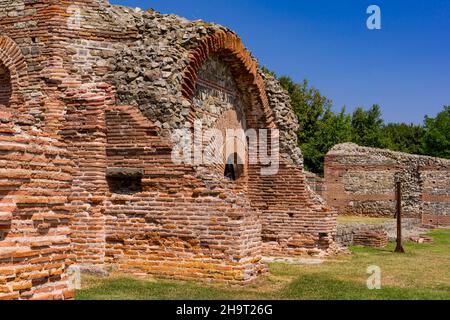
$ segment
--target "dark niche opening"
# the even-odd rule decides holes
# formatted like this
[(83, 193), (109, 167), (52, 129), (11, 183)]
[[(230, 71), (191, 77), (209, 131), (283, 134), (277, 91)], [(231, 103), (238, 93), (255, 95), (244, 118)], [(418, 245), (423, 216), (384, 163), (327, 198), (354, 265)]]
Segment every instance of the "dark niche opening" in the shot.
[(133, 168), (108, 168), (106, 174), (107, 180), (109, 188), (111, 193), (122, 194), (132, 194), (142, 192), (142, 179), (144, 174), (143, 169)]
[(226, 164), (225, 167), (225, 171), (224, 175), (225, 177), (226, 178), (231, 181), (235, 181), (236, 179), (236, 175), (235, 171), (234, 166), (233, 164)]
[(235, 181), (237, 180), (243, 175), (244, 167), (243, 163), (237, 153), (234, 153), (229, 156), (225, 165), (224, 176), (224, 177), (230, 181)]
[(0, 61), (0, 105), (6, 106), (9, 107), (10, 105), (11, 94), (12, 94), (11, 76), (8, 68)]

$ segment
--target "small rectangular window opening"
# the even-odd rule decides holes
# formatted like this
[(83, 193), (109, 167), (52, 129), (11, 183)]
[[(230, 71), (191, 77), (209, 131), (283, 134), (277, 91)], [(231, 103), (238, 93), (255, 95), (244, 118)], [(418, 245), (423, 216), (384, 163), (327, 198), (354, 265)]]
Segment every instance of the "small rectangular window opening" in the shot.
[(132, 194), (142, 192), (142, 187), (143, 169), (129, 168), (111, 168), (107, 170), (106, 176), (109, 188), (111, 193), (122, 194)]

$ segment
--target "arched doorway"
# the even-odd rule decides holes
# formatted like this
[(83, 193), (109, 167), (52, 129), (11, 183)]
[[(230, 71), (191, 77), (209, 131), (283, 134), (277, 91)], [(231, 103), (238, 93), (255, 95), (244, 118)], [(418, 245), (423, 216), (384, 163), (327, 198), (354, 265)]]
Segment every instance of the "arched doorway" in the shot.
[(240, 179), (243, 176), (244, 172), (244, 164), (243, 160), (239, 157), (238, 153), (234, 153), (230, 155), (229, 156), (225, 165), (224, 176), (224, 177), (230, 181), (236, 181)]
[(11, 75), (9, 70), (0, 60), (0, 106), (5, 106), (9, 107), (12, 91), (11, 79)]
[[(198, 79), (196, 85), (196, 92), (193, 98), (195, 109), (194, 119), (200, 121), (204, 131), (203, 136), (205, 165), (211, 173), (222, 176), (229, 181), (239, 181), (244, 183), (244, 178), (245, 166), (248, 162), (248, 147), (246, 142), (245, 133), (247, 126), (247, 118), (246, 113), (251, 103), (239, 86), (227, 61), (217, 54), (212, 54), (205, 60), (198, 73)], [(210, 159), (215, 160), (212, 164)]]

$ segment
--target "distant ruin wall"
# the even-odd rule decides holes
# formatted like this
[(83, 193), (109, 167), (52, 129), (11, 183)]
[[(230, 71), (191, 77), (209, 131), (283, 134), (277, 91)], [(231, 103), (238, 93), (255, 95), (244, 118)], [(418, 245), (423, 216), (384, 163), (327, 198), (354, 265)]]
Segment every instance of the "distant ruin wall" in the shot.
[(358, 215), (390, 217), (394, 215), (396, 206), (395, 195), (395, 182), (399, 179), (402, 183), (402, 192), (403, 212), (405, 216), (421, 218), (424, 224), (431, 225), (450, 225), (450, 160), (408, 154), (378, 149), (361, 147), (354, 144), (343, 144), (334, 147), (327, 155), (325, 161), (326, 201), (343, 215)]

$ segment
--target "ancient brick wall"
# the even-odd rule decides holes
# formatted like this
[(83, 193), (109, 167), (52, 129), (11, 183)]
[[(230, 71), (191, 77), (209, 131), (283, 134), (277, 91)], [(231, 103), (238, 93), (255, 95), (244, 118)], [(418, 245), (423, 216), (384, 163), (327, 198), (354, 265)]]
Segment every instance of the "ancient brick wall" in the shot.
[(108, 262), (116, 264), (120, 269), (140, 273), (147, 273), (185, 279), (206, 279), (244, 283), (252, 280), (266, 268), (261, 264), (260, 237), (260, 227), (257, 214), (251, 209), (248, 201), (239, 189), (234, 191), (233, 186), (217, 181), (214, 188), (206, 185), (190, 165), (175, 165), (171, 158), (171, 144), (157, 135), (159, 130), (135, 108), (125, 106), (116, 108), (106, 113), (107, 132), (108, 142), (107, 146), (108, 168), (112, 169), (111, 174), (122, 172), (122, 179), (130, 178), (133, 172), (142, 172), (140, 179), (140, 188), (121, 192), (110, 187), (106, 208), (106, 258)]
[[(261, 259), (263, 253), (276, 255), (334, 253), (335, 213), (313, 192), (305, 186), (302, 156), (297, 144), (296, 132), (298, 125), (287, 95), (275, 80), (260, 73), (257, 63), (236, 35), (225, 27), (149, 11), (109, 5), (107, 1), (8, 1), (0, 2), (0, 103), (2, 110), (2, 170), (7, 170), (3, 181), (0, 220), (0, 298), (71, 298), (66, 271), (69, 264), (76, 263), (84, 268), (113, 266), (122, 271), (186, 279), (220, 280), (236, 283), (248, 283), (267, 270)], [(251, 146), (245, 140), (232, 142), (244, 146), (241, 154), (221, 154), (222, 162), (212, 164), (176, 163), (171, 156), (180, 142), (173, 137), (177, 129), (193, 130), (198, 118), (206, 129), (268, 129), (269, 133), (279, 128), (280, 142), (269, 145), (269, 151), (280, 148), (280, 166), (276, 175), (260, 176), (264, 166), (250, 164)], [(227, 176), (227, 160), (238, 158), (244, 163), (232, 163), (235, 177)]]
[[(170, 135), (173, 130), (193, 123), (195, 119), (201, 118), (206, 128), (219, 128), (230, 124), (231, 115), (226, 113), (235, 112), (233, 128), (239, 123), (245, 129), (280, 128), (280, 145), (281, 155), (280, 174), (270, 177), (260, 178), (261, 166), (248, 166), (246, 178), (249, 180), (242, 185), (248, 189), (248, 194), (254, 210), (261, 211), (263, 230), (263, 239), (270, 240), (267, 252), (271, 254), (294, 253), (298, 254), (323, 252), (333, 247), (332, 235), (335, 227), (334, 214), (319, 197), (306, 189), (301, 152), (297, 145), (296, 129), (298, 125), (287, 95), (275, 80), (259, 73), (256, 63), (245, 49), (241, 41), (237, 36), (220, 26), (198, 22), (191, 22), (172, 16), (162, 16), (153, 12), (148, 12), (143, 15), (144, 20), (151, 19), (153, 26), (158, 21), (157, 27), (152, 30), (151, 36), (164, 35), (164, 43), (172, 42), (179, 43), (180, 47), (166, 46), (138, 46), (142, 43), (151, 42), (146, 37), (114, 57), (111, 64), (121, 66), (114, 74), (114, 82), (118, 90), (118, 99), (123, 103), (135, 105), (162, 130), (161, 135)], [(217, 73), (208, 74), (205, 69), (211, 59), (215, 61), (220, 60), (229, 68), (229, 73), (241, 91), (239, 104), (244, 106), (244, 113), (239, 106), (234, 106), (234, 111), (221, 100), (208, 101), (210, 105), (201, 102), (198, 98), (206, 84), (211, 85), (211, 78), (217, 79), (221, 71), (216, 69)], [(211, 180), (212, 172), (221, 174), (224, 166), (210, 170), (197, 166), (196, 170), (202, 173), (202, 179)], [(219, 82), (215, 89), (219, 89), (222, 99), (230, 99), (229, 81)], [(145, 69), (136, 68), (132, 61), (139, 61)], [(273, 233), (279, 234), (274, 241)], [(179, 98), (180, 88), (183, 96)], [(266, 233), (271, 235), (265, 238)]]
[[(31, 52), (26, 50), (26, 40), (19, 41), (22, 45), (22, 50), (18, 44), (2, 32), (0, 39), (0, 64), (2, 68), (2, 102), (0, 106), (0, 146), (1, 150), (0, 165), (0, 299), (65, 299), (73, 297), (73, 291), (69, 290), (66, 271), (71, 262), (70, 230), (71, 208), (67, 204), (67, 198), (70, 192), (74, 167), (69, 154), (58, 136), (43, 130), (42, 112), (36, 104), (39, 87), (30, 88), (30, 84), (39, 82), (35, 77)], [(0, 7), (2, 29), (5, 21), (22, 18), (12, 14), (7, 19), (5, 10), (14, 7)], [(16, 26), (19, 30), (24, 24), (17, 22)]]
[(0, 191), (1, 195), (0, 224), (0, 299), (56, 299), (71, 298), (73, 293), (68, 289), (65, 271), (70, 262), (70, 209), (66, 205), (72, 179), (73, 169), (67, 152), (57, 140), (33, 129), (29, 119), (12, 115), (2, 107), (0, 132), (1, 148)]
[(393, 216), (396, 208), (395, 193), (395, 181), (402, 180), (403, 206), (403, 211), (406, 216), (422, 218), (425, 224), (448, 224), (450, 212), (450, 160), (412, 155), (384, 150), (360, 147), (352, 144), (337, 145), (330, 152), (325, 159), (326, 199), (329, 204), (337, 208), (340, 214), (350, 214), (376, 216)]
[(377, 231), (369, 230), (357, 231), (353, 236), (353, 244), (357, 246), (374, 247), (378, 248), (382, 248), (387, 246), (389, 242), (388, 234), (383, 230)]
[[(91, 204), (76, 193), (77, 183), (72, 181), (80, 178), (78, 156), (83, 157), (83, 152), (78, 149), (73, 153), (68, 151), (68, 142), (60, 132), (63, 127), (66, 134), (70, 134), (65, 118), (66, 107), (70, 108), (74, 96), (91, 95), (90, 88), (80, 88), (86, 78), (77, 78), (69, 64), (71, 57), (69, 43), (80, 34), (67, 22), (71, 15), (68, 9), (69, 3), (59, 3), (52, 1), (0, 1), (0, 26), (1, 104), (6, 105), (7, 109), (2, 109), (2, 146), (4, 153), (1, 168), (8, 171), (5, 177), (1, 204), (11, 216), (1, 228), (0, 245), (0, 295), (4, 298), (29, 299), (56, 299), (71, 298), (73, 293), (68, 286), (66, 270), (81, 251), (73, 250), (70, 236), (76, 212), (80, 211), (81, 202), (90, 209)], [(100, 7), (100, 2), (80, 1), (83, 6), (94, 11)], [(80, 112), (78, 125), (81, 133), (86, 119), (80, 119), (91, 111)], [(96, 104), (92, 97), (79, 99), (91, 102), (89, 108)], [(91, 226), (84, 224), (84, 234), (90, 234)], [(90, 69), (91, 74), (97, 74), (99, 69)], [(90, 179), (87, 173), (82, 176)], [(105, 95), (103, 87), (101, 95)]]

